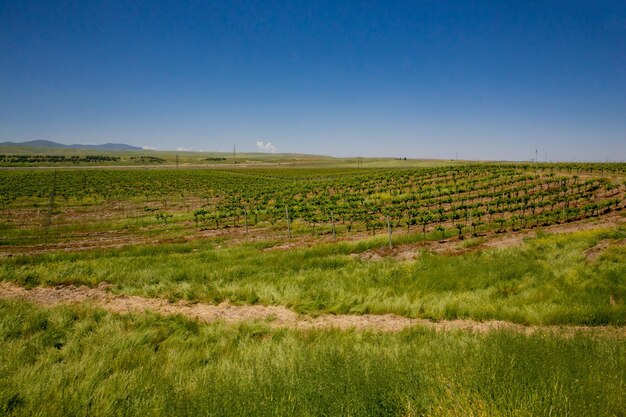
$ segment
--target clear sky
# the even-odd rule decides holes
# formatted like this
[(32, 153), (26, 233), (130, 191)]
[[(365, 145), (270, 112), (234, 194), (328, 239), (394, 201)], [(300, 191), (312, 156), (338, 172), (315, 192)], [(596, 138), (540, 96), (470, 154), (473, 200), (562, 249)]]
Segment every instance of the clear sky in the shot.
[(403, 156), (474, 159), (531, 159), (537, 149), (541, 160), (626, 160), (626, 1), (362, 1), (192, 1), (0, 1), (0, 141), (53, 140), (64, 143), (93, 143), (118, 142), (161, 149), (228, 150), (255, 151), (260, 141), (267, 150), (349, 156)]

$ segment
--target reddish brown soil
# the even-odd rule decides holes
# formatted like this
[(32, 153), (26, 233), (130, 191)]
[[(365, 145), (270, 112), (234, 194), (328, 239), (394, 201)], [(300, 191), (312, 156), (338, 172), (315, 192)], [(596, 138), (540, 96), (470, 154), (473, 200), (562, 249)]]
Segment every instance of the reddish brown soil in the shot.
[(552, 332), (567, 336), (582, 332), (618, 337), (626, 337), (626, 327), (551, 326), (527, 326), (501, 321), (488, 321), (482, 322), (467, 320), (433, 321), (422, 319), (413, 319), (390, 314), (382, 315), (331, 315), (327, 314), (314, 317), (300, 315), (282, 306), (262, 306), (258, 305), (236, 306), (226, 303), (215, 305), (204, 304), (172, 303), (162, 299), (152, 299), (133, 296), (115, 295), (106, 290), (110, 287), (104, 282), (97, 288), (68, 286), (46, 287), (39, 287), (29, 290), (8, 282), (0, 282), (0, 298), (25, 300), (42, 306), (49, 307), (61, 304), (85, 304), (95, 306), (114, 313), (138, 313), (151, 312), (163, 315), (179, 315), (204, 322), (223, 321), (229, 323), (248, 321), (262, 321), (275, 328), (317, 329), (332, 328), (394, 332), (411, 327), (423, 327), (437, 331), (448, 331), (459, 330), (475, 332), (485, 332), (503, 329), (529, 334), (539, 331)]

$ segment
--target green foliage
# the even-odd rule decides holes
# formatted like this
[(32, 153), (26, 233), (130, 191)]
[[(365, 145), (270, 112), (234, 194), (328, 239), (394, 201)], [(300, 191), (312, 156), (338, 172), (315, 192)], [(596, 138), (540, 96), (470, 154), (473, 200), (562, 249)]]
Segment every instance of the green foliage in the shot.
[(165, 225), (166, 224), (167, 224), (168, 219), (173, 217), (173, 215), (168, 213), (160, 212), (155, 215), (156, 220), (163, 221)]
[[(187, 242), (188, 235), (244, 225), (270, 232), (284, 227), (286, 208), (293, 223), (292, 233), (330, 233), (331, 217), (339, 233), (380, 232), (388, 217), (393, 227), (420, 225), (416, 235), (394, 233), (394, 247), (446, 236), (446, 230), (483, 234), (498, 224), (501, 231), (579, 220), (622, 209), (624, 186), (602, 176), (623, 175), (625, 164), (472, 164), (418, 169), (363, 169), (329, 168), (205, 170), (0, 171), (0, 245), (40, 244), (41, 213), (52, 213), (50, 241), (76, 244), (82, 235), (151, 236), (155, 230), (165, 232), (167, 243), (69, 253), (63, 252), (0, 258), (0, 279), (28, 287), (63, 284), (96, 286), (106, 280), (114, 293), (214, 303), (283, 305), (302, 313), (392, 314), (437, 319), (505, 320), (530, 324), (626, 325), (626, 232), (623, 228), (563, 235), (540, 233), (521, 247), (475, 251), (487, 238), (471, 239), (462, 246), (471, 252), (458, 256), (433, 254), (423, 249), (412, 263), (389, 258), (368, 261), (367, 252), (385, 252), (385, 237), (280, 250), (285, 242), (275, 234), (239, 241), (221, 230), (214, 237)], [(527, 415), (616, 416), (625, 414), (626, 355), (622, 338), (603, 338), (580, 334), (565, 338), (541, 332), (529, 336), (505, 332), (480, 333), (437, 333), (416, 329), (390, 335), (365, 332), (270, 330), (267, 323), (203, 325), (180, 318), (139, 314), (115, 316), (85, 307), (62, 307), (46, 310), (21, 302), (0, 301), (0, 415)]]
[(191, 415), (249, 416), (278, 415), (421, 415), (441, 416), (492, 415), (523, 415), (616, 416), (625, 412), (626, 351), (622, 338), (598, 337), (580, 334), (565, 338), (541, 332), (528, 336), (499, 330), (486, 334), (462, 332), (437, 333), (417, 328), (394, 334), (366, 332), (270, 330), (266, 324), (249, 322), (239, 325), (203, 324), (174, 317), (165, 318), (152, 315), (114, 315), (93, 309), (77, 307), (38, 308), (23, 302), (0, 301), (0, 412), (5, 416), (129, 415)]
[(77, 164), (80, 163), (92, 163), (115, 162), (119, 161), (121, 157), (102, 155), (83, 155), (85, 156), (77, 155), (68, 156), (62, 155), (6, 155), (0, 154), (0, 163), (12, 165), (13, 164), (27, 164), (50, 163), (54, 164), (65, 163)]
[[(382, 237), (357, 242), (317, 245), (307, 248), (293, 248), (289, 250), (272, 250), (272, 246), (281, 242), (271, 241), (230, 245), (221, 240), (150, 246), (136, 246), (119, 249), (6, 258), (0, 260), (0, 280), (14, 281), (27, 286), (67, 284), (97, 286), (102, 280), (115, 284), (114, 291), (126, 294), (217, 303), (227, 300), (237, 304), (259, 303), (284, 305), (303, 313), (377, 313), (393, 313), (409, 317), (495, 319), (526, 323), (562, 324), (606, 324), (623, 325), (626, 321), (626, 248), (618, 243), (626, 234), (622, 227), (611, 231), (580, 232), (572, 235), (544, 235), (527, 241), (523, 247), (487, 250), (454, 256), (423, 253), (413, 262), (404, 262), (391, 258), (375, 262), (361, 259), (359, 254), (384, 247), (386, 239)], [(588, 261), (583, 252), (593, 247), (602, 239), (610, 243), (595, 261)]]
[[(130, 212), (137, 218), (137, 206), (171, 210), (179, 223), (191, 220), (198, 226), (215, 228), (240, 226), (244, 211), (250, 214), (254, 226), (266, 226), (285, 222), (285, 208), (289, 206), (290, 219), (314, 229), (319, 224), (330, 225), (330, 212), (349, 234), (362, 228), (373, 233), (383, 228), (387, 216), (395, 227), (421, 224), (423, 235), (433, 223), (452, 229), (457, 223), (470, 224), (473, 233), (483, 224), (499, 223), (501, 231), (508, 218), (524, 219), (517, 226), (531, 227), (601, 215), (609, 211), (621, 209), (623, 185), (609, 182), (601, 177), (582, 180), (574, 176), (555, 176), (552, 172), (530, 173), (516, 165), (467, 164), (450, 167), (387, 170), (323, 169), (259, 169), (249, 168), (238, 170), (107, 170), (10, 171), (0, 172), (0, 201), (4, 210), (11, 208), (19, 212), (47, 206), (53, 188), (57, 197), (54, 206), (63, 209), (56, 212), (51, 226), (58, 228), (57, 223), (88, 229), (115, 216), (100, 217), (104, 204), (114, 213), (119, 210), (119, 202), (126, 202), (126, 219)], [(40, 231), (39, 225), (19, 223), (20, 229), (30, 228), (35, 232)], [(93, 221), (81, 222), (88, 207), (92, 212)], [(0, 241), (24, 232), (18, 231), (0, 236)], [(32, 218), (28, 216), (18, 216), (13, 222)]]

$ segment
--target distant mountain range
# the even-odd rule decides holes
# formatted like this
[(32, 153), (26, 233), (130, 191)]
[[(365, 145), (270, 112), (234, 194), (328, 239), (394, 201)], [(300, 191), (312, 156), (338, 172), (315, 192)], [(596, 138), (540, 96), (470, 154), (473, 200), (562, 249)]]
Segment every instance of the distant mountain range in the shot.
[(142, 148), (124, 144), (120, 144), (108, 143), (100, 145), (94, 145), (76, 144), (68, 145), (46, 140), (35, 140), (20, 143), (14, 142), (4, 142), (0, 143), (0, 146), (12, 146), (29, 147), (52, 148), (63, 148), (82, 149), (105, 150), (113, 151), (117, 150), (121, 151), (142, 150)]

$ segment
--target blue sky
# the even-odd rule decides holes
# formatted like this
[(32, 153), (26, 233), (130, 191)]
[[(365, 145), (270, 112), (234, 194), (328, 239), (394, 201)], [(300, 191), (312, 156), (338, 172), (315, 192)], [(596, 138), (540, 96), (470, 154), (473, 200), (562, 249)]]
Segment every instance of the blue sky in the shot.
[(162, 149), (228, 150), (255, 151), (257, 142), (271, 142), (278, 152), (297, 152), (348, 156), (396, 156), (475, 159), (531, 159), (538, 147), (540, 159), (557, 160), (626, 160), (626, 1), (452, 1), (368, 2), (312, 1), (260, 2), (61, 1), (0, 1), (0, 141), (46, 139), (67, 143), (119, 142)]

